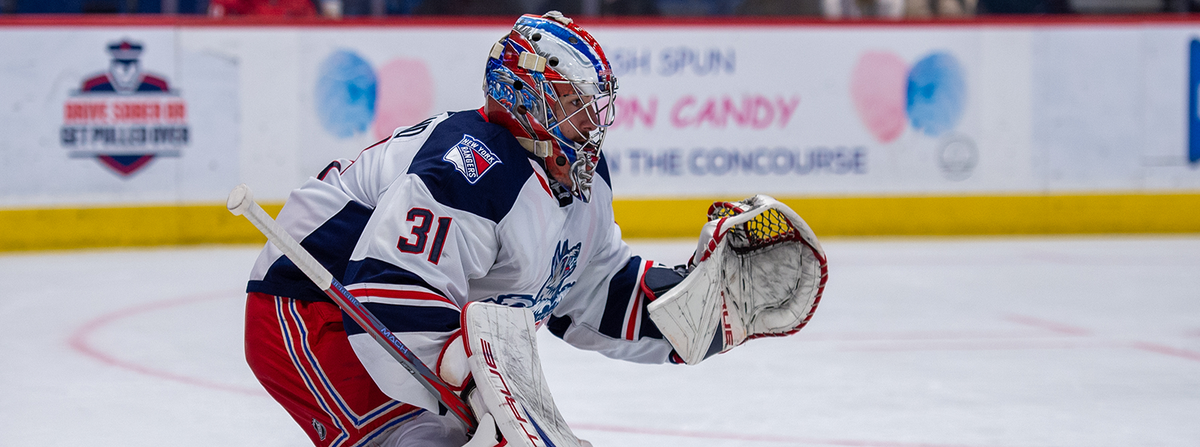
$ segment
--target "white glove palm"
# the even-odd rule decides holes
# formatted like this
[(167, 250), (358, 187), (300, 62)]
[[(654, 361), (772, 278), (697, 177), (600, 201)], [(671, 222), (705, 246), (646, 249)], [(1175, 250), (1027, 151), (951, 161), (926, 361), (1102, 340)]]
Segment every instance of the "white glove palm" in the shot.
[(793, 334), (808, 322), (821, 298), (826, 280), (827, 266), (824, 252), (809, 226), (790, 208), (767, 196), (756, 196), (741, 202), (717, 202), (709, 209), (709, 221), (704, 227), (691, 263), (692, 271), (684, 280), (647, 306), (650, 317), (686, 363), (695, 364), (714, 354), (727, 351), (749, 339)]

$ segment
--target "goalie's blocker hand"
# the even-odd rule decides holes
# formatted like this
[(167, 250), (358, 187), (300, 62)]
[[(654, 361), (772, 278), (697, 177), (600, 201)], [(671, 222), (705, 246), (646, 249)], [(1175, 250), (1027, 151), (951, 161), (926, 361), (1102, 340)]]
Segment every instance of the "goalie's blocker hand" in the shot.
[(683, 281), (660, 296), (647, 307), (651, 318), (686, 364), (695, 364), (712, 355), (727, 351), (752, 338), (790, 335), (800, 330), (808, 322), (821, 298), (827, 277), (826, 256), (810, 227), (790, 208), (768, 196), (759, 195), (739, 202), (717, 202), (711, 206), (695, 252), (689, 263), (690, 273)]

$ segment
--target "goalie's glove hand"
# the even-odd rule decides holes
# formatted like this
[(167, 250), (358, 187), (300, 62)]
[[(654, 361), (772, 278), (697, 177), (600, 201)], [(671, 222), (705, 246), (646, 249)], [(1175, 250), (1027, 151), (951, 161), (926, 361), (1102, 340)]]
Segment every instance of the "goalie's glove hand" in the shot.
[(477, 429), (471, 439), (462, 447), (496, 447), (502, 445), (503, 441), (499, 439), (497, 426), (491, 414), (485, 413), (479, 418)]
[(695, 364), (712, 355), (727, 351), (749, 339), (793, 334), (805, 325), (819, 302), (826, 282), (827, 266), (824, 252), (812, 231), (799, 215), (785, 205), (767, 196), (756, 196), (740, 202), (716, 202), (708, 212), (709, 222), (704, 226), (685, 279), (647, 305), (650, 318), (670, 342), (678, 357), (672, 356), (671, 361)]

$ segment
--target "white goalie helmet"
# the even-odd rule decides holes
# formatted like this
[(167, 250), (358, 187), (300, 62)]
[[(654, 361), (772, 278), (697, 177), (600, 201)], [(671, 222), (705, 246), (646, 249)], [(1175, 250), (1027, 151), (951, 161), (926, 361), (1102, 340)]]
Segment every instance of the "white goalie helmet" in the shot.
[(590, 34), (556, 10), (541, 16), (525, 15), (518, 19), (512, 30), (493, 47), (485, 71), (485, 87), (488, 119), (509, 129), (526, 148), (543, 160), (546, 169), (559, 185), (560, 200), (568, 194), (585, 202), (589, 200), (592, 181), (607, 128), (615, 119), (615, 109), (612, 103), (617, 87), (617, 81), (600, 46)]

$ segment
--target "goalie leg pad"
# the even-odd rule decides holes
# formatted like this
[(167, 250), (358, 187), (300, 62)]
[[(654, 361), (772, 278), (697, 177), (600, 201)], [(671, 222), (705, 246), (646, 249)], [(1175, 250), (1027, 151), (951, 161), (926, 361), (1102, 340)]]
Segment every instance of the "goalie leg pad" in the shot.
[(563, 419), (554, 402), (542, 371), (536, 345), (536, 328), (531, 310), (479, 302), (470, 302), (463, 310), (462, 322), (471, 372), (477, 388), (474, 392), (483, 405), (473, 404), (477, 412), (490, 413), (508, 445), (524, 447), (580, 447), (582, 443), (571, 431)]

